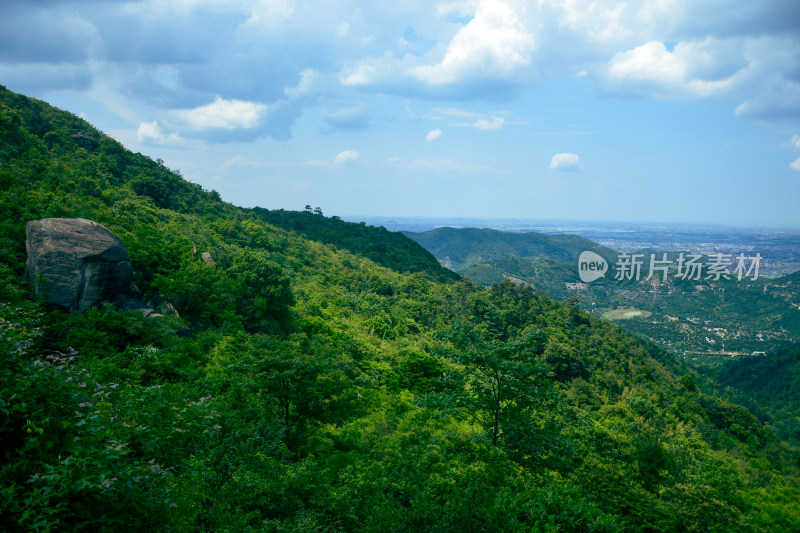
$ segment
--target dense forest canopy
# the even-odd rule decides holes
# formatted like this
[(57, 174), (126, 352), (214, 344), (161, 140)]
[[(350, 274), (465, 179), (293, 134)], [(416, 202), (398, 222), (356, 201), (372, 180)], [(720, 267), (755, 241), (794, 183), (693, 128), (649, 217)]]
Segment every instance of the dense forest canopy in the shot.
[[(315, 214), (238, 209), (156, 161), (130, 151), (75, 116), (0, 87), (0, 530), (72, 531), (800, 531), (800, 455), (743, 407), (704, 392), (699, 377), (663, 352), (576, 308), (507, 281), (484, 289), (443, 271), (414, 243), (400, 235)], [(136, 283), (147, 298), (158, 294), (175, 304), (181, 316), (150, 317), (104, 305), (78, 314), (49, 309), (45, 302), (33, 301), (25, 275), (25, 222), (46, 217), (83, 217), (102, 223), (122, 239), (133, 262)], [(192, 249), (211, 252), (217, 265), (201, 262)]]

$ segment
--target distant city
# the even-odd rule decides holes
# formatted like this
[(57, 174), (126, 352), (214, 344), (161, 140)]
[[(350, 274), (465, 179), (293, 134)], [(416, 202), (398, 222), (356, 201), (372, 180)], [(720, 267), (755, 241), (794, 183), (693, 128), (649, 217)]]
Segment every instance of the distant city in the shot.
[(760, 276), (778, 277), (800, 270), (800, 230), (760, 228), (734, 228), (719, 226), (676, 224), (658, 224), (588, 221), (501, 219), (455, 218), (373, 217), (345, 217), (346, 220), (357, 222), (362, 221), (373, 226), (382, 226), (391, 231), (403, 231), (422, 232), (441, 227), (465, 228), (469, 227), (484, 228), (516, 232), (538, 232), (548, 234), (572, 234), (581, 236), (621, 252), (632, 252), (640, 250), (651, 250), (659, 252), (683, 251), (702, 254), (718, 253), (733, 254), (743, 253), (748, 254), (760, 253), (762, 257)]

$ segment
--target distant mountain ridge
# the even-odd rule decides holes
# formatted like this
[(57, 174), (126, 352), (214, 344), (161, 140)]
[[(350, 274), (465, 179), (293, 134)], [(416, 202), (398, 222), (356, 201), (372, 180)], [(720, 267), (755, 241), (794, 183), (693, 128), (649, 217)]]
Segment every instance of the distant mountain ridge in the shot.
[(564, 234), (545, 234), (534, 232), (519, 233), (485, 228), (457, 228), (443, 227), (420, 233), (406, 231), (402, 233), (421, 244), (441, 261), (445, 258), (449, 258), (453, 270), (460, 271), (479, 263), (490, 263), (494, 260), (512, 257), (548, 259), (568, 263), (576, 263), (580, 252), (587, 250), (594, 251), (608, 260), (616, 259), (616, 251), (580, 236)]

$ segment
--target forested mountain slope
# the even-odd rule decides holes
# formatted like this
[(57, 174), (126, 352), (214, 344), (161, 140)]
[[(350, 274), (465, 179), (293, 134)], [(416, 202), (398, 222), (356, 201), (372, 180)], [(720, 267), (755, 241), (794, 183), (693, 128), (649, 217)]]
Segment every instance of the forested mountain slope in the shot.
[[(238, 209), (152, 160), (130, 152), (77, 117), (0, 88), (0, 512), (0, 531), (793, 531), (800, 530), (798, 455), (742, 407), (701, 393), (686, 370), (662, 352), (577, 309), (508, 282), (486, 290), (458, 279), (440, 283), (427, 271), (395, 264), (391, 270), (343, 246), (331, 246), (269, 223), (257, 211)], [(174, 303), (182, 316), (149, 318), (108, 305), (79, 314), (58, 312), (31, 300), (24, 273), (26, 221), (47, 217), (84, 217), (105, 225), (123, 240), (134, 266), (136, 283), (147, 296), (159, 293)], [(201, 262), (191, 247), (212, 253), (217, 266)]]
[[(528, 284), (551, 297), (562, 300), (577, 298), (580, 307), (602, 317), (617, 321), (625, 331), (661, 345), (703, 366), (723, 365), (732, 356), (749, 356), (754, 352), (776, 353), (800, 342), (800, 271), (777, 278), (752, 277), (709, 280), (707, 275), (698, 280), (677, 278), (674, 265), (666, 280), (648, 278), (648, 256), (661, 257), (655, 250), (642, 250), (643, 262), (641, 276), (637, 279), (618, 279), (615, 268), (620, 256), (612, 250), (578, 236), (507, 232), (472, 228), (463, 229), (440, 228), (422, 233), (405, 232), (424, 246), (443, 262), (476, 284), (488, 286), (506, 279)], [(588, 284), (580, 284), (576, 259), (583, 250), (595, 251), (607, 260), (610, 269), (604, 276)]]
[(761, 417), (769, 421), (772, 428), (781, 436), (796, 445), (800, 445), (800, 347), (795, 347), (767, 357), (761, 356), (738, 359), (714, 369), (713, 374), (720, 386), (725, 387), (732, 398), (748, 406)]
[(443, 227), (420, 233), (403, 232), (409, 237), (415, 240), (440, 260), (448, 256), (454, 271), (460, 271), (480, 263), (490, 263), (495, 260), (515, 257), (522, 258), (545, 258), (570, 264), (573, 269), (581, 252), (588, 250), (594, 251), (612, 262), (616, 259), (616, 252), (588, 239), (573, 235), (551, 235), (533, 232), (512, 232), (483, 228), (455, 228)]
[(458, 279), (459, 275), (442, 267), (433, 255), (416, 242), (397, 232), (390, 232), (382, 227), (369, 226), (364, 223), (355, 224), (343, 221), (337, 217), (323, 217), (321, 211), (313, 212), (309, 209), (304, 212), (255, 208), (251, 210), (262, 220), (274, 226), (292, 230), (309, 239), (332, 245), (366, 257), (381, 265), (404, 273), (423, 272), (436, 281), (446, 281)]

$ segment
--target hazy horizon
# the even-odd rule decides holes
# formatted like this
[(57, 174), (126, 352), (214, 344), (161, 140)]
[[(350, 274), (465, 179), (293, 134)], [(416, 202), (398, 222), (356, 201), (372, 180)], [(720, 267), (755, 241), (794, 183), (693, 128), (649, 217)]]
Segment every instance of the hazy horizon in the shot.
[[(707, 228), (715, 228), (733, 230), (748, 230), (752, 231), (763, 230), (786, 231), (800, 233), (800, 223), (796, 226), (782, 226), (734, 225), (721, 223), (661, 221), (626, 220), (574, 219), (544, 218), (460, 216), (417, 216), (395, 215), (339, 215), (335, 213), (325, 213), (323, 208), (323, 213), (327, 216), (338, 216), (344, 220), (354, 222), (373, 220), (384, 220), (411, 221), (415, 220), (432, 222), (437, 221), (446, 222), (450, 221), (477, 222), (502, 222), (524, 224), (547, 224), (552, 225), (565, 224), (577, 224), (590, 225), (594, 224), (612, 226), (631, 226), (668, 227)], [(283, 208), (287, 210), (303, 210)], [(478, 227), (473, 225), (468, 227)]]

